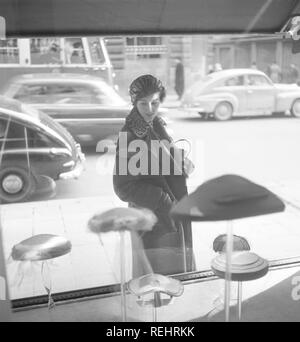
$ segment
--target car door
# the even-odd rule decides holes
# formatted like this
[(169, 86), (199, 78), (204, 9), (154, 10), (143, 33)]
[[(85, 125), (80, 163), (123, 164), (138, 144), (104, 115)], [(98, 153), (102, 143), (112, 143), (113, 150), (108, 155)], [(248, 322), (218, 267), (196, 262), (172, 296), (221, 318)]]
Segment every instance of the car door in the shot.
[(237, 114), (240, 114), (246, 111), (247, 102), (246, 95), (246, 90), (244, 82), (244, 77), (241, 75), (236, 75), (238, 76), (233, 76), (229, 77), (224, 80), (222, 80), (220, 85), (213, 89), (213, 92), (222, 93), (227, 93), (228, 95), (232, 95), (235, 97), (237, 106), (235, 110)]
[(275, 108), (276, 91), (274, 86), (264, 75), (246, 74), (247, 94), (247, 110), (249, 114), (254, 115), (271, 115)]

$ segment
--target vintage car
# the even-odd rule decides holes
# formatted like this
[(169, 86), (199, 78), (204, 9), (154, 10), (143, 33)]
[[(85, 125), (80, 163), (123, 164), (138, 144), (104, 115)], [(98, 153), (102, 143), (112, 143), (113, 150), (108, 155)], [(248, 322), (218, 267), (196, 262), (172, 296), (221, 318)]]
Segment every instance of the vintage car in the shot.
[(0, 96), (0, 203), (10, 203), (24, 201), (30, 199), (37, 191), (42, 192), (41, 184), (50, 184), (46, 180), (70, 179), (79, 177), (83, 168), (84, 160), (84, 156), (81, 151), (81, 147), (74, 140), (64, 127), (54, 121), (47, 115), (17, 101)]
[(295, 117), (300, 117), (300, 88), (295, 84), (274, 84), (266, 74), (258, 70), (250, 69), (228, 69), (222, 71), (214, 72), (208, 75), (202, 80), (197, 82), (187, 89), (182, 100), (182, 105), (185, 111), (199, 114), (205, 118), (212, 116), (217, 120), (223, 121), (228, 120), (235, 116), (274, 115), (275, 114), (289, 114)]
[(110, 86), (105, 81), (100, 78), (81, 74), (59, 73), (49, 73), (45, 74), (26, 74), (12, 79), (5, 87), (1, 94), (28, 104), (46, 113), (56, 121), (63, 125), (72, 135), (74, 139), (84, 145), (95, 145), (99, 140), (113, 138), (117, 135), (124, 123), (124, 119), (130, 111), (130, 107), (122, 97)]

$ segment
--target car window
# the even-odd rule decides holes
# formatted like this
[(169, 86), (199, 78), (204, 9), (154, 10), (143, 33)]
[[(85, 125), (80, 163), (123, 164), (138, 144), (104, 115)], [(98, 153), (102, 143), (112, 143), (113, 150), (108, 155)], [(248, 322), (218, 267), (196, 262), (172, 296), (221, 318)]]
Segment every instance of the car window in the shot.
[(23, 102), (28, 103), (49, 103), (56, 104), (54, 103), (65, 104), (94, 104), (99, 102), (99, 101), (93, 88), (88, 86), (83, 85), (79, 85), (56, 83), (58, 84), (53, 83), (51, 84), (25, 85), (24, 84), (16, 94), (15, 98)]
[(247, 84), (251, 86), (269, 86), (271, 85), (267, 78), (261, 75), (247, 75), (246, 80)]
[(72, 104), (93, 104), (98, 102), (96, 95), (92, 87), (87, 86), (83, 85), (63, 84), (52, 84), (47, 87), (47, 91), (49, 96), (49, 100), (51, 103)]
[(103, 105), (114, 106), (126, 106), (126, 101), (116, 92), (114, 88), (110, 86), (106, 83), (102, 81), (99, 81), (93, 90), (95, 93), (99, 102)]
[(3, 139), (5, 136), (7, 132), (6, 133), (7, 127), (7, 120), (0, 118), (0, 139)]
[(14, 98), (25, 103), (40, 103), (47, 102), (48, 94), (48, 90), (46, 85), (38, 85), (32, 84), (34, 85), (28, 84), (22, 84), (19, 89), (14, 96)]
[(36, 148), (50, 148), (61, 147), (58, 143), (49, 137), (45, 134), (32, 129), (27, 129), (28, 145), (29, 147)]
[(225, 79), (224, 85), (227, 86), (240, 86), (244, 84), (243, 76), (235, 76), (237, 77), (232, 77), (227, 79), (226, 81)]
[(9, 121), (8, 124), (10, 125), (6, 126), (6, 134), (5, 149), (10, 149), (23, 148), (26, 146), (25, 141), (25, 131), (24, 126), (20, 124), (13, 121)]

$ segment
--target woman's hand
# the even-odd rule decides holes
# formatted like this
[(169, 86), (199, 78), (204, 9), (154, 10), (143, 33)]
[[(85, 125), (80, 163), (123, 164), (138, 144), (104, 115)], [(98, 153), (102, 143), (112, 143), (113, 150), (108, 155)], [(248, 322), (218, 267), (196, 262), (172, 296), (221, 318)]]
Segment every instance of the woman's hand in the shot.
[(195, 166), (191, 160), (187, 158), (185, 158), (184, 161), (184, 170), (185, 172), (188, 176), (194, 171), (195, 167)]
[(172, 219), (170, 218), (169, 213), (172, 208), (174, 204), (174, 202), (167, 193), (164, 193), (161, 198), (158, 204), (159, 204), (157, 210), (156, 209), (155, 213), (157, 216), (160, 223), (162, 224), (163, 228), (166, 232), (170, 232), (177, 231), (177, 228)]

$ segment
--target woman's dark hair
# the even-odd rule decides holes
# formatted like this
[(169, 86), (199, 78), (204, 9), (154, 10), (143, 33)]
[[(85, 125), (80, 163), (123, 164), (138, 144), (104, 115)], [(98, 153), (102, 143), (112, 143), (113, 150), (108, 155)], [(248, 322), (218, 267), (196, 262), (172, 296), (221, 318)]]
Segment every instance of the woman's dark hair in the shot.
[(163, 86), (161, 81), (155, 77), (151, 75), (142, 75), (136, 79), (132, 82), (129, 88), (129, 92), (131, 99), (132, 104), (135, 105), (139, 99), (140, 99), (155, 93), (159, 93), (159, 98), (162, 103), (166, 96), (166, 91), (164, 86)]

